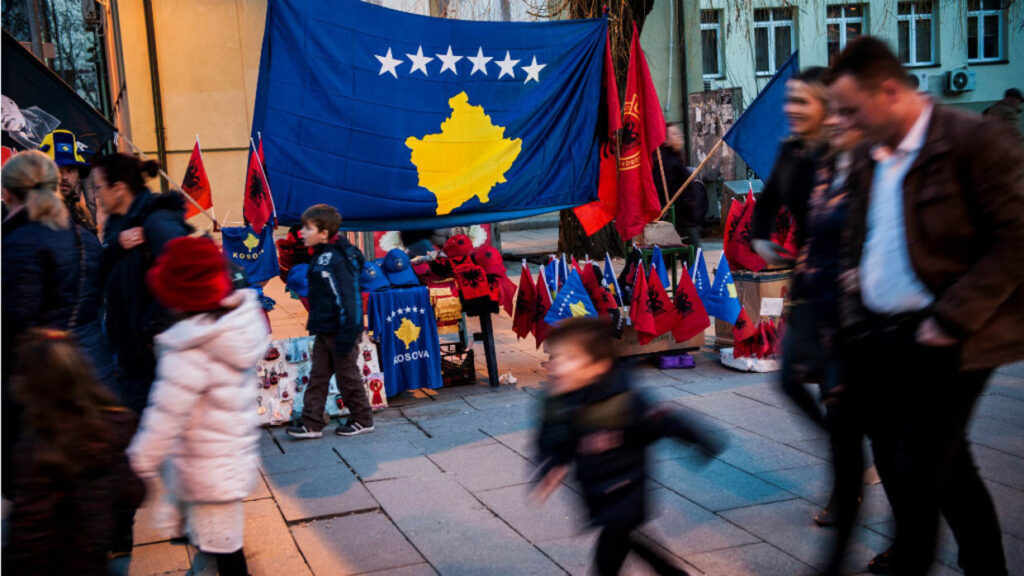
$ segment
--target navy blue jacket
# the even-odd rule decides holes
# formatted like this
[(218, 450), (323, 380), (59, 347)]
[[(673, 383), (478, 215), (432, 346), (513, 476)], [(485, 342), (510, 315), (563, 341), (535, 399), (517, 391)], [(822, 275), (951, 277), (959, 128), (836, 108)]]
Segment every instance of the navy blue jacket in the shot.
[(359, 287), (359, 274), (362, 269), (364, 261), (362, 253), (343, 236), (339, 236), (335, 242), (316, 246), (308, 271), (309, 293), (309, 314), (307, 328), (311, 334), (328, 335), (336, 337), (336, 348), (339, 353), (348, 351), (363, 331), (363, 317), (362, 300)]
[(555, 467), (576, 462), (576, 474), (593, 525), (638, 525), (644, 521), (646, 511), (647, 446), (660, 438), (672, 437), (696, 444), (705, 456), (719, 452), (718, 443), (688, 423), (674, 410), (653, 404), (630, 384), (627, 366), (620, 365), (607, 374), (601, 381), (570, 393), (545, 397), (542, 424), (536, 441), (540, 478)]
[[(75, 227), (64, 230), (53, 230), (39, 223), (29, 221), (26, 210), (21, 210), (3, 225), (2, 281), (3, 285), (2, 312), (2, 333), (4, 354), (13, 351), (25, 330), (34, 327), (45, 327), (72, 331), (77, 342), (90, 359), (99, 379), (113, 385), (113, 364), (110, 352), (102, 331), (99, 280), (102, 251), (98, 238), (83, 228)], [(77, 314), (71, 324), (77, 303)]]

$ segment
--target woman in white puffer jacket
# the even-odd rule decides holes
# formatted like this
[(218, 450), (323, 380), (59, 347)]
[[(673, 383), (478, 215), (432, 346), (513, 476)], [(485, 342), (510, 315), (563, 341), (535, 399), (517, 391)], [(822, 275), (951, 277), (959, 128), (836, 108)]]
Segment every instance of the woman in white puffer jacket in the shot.
[(243, 536), (242, 500), (252, 492), (259, 478), (258, 417), (252, 401), (257, 384), (256, 365), (267, 349), (269, 340), (264, 313), (253, 290), (233, 291), (224, 258), (211, 239), (186, 237), (172, 240), (146, 276), (151, 292), (160, 304), (183, 315), (183, 319), (155, 338), (158, 360), (157, 375), (139, 429), (128, 450), (133, 470), (144, 479), (162, 475), (166, 489), (163, 516), (165, 526), (177, 530), (173, 536), (187, 535), (192, 544), (216, 558), (220, 575), (248, 573), (242, 548)]

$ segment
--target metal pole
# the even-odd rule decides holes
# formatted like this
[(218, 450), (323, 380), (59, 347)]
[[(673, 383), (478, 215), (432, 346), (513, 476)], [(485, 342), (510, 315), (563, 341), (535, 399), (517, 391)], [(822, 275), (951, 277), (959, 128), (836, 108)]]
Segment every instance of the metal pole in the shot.
[[(152, 4), (151, 0), (143, 0), (143, 5), (147, 39), (147, 47), (150, 71), (153, 100), (155, 128), (158, 159), (162, 167), (166, 167), (165, 131), (162, 107), (162, 101), (159, 72)], [(161, 188), (164, 193), (168, 190), (166, 182), (161, 180)]]

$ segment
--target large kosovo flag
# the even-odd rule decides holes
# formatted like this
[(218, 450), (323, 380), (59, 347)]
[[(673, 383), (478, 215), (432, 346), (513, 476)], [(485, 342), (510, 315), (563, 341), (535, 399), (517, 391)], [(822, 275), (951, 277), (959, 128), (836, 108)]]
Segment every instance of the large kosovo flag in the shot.
[(276, 159), (266, 168), (281, 223), (297, 223), (306, 207), (320, 202), (336, 206), (342, 214), (344, 229), (413, 229), (442, 227), (517, 218), (580, 205), (596, 199), (599, 161), (598, 120), (606, 26), (605, 19), (528, 23), (470, 22), (426, 17), (391, 10), (356, 0), (275, 0), (268, 7), (252, 132), (261, 132), (267, 156)]

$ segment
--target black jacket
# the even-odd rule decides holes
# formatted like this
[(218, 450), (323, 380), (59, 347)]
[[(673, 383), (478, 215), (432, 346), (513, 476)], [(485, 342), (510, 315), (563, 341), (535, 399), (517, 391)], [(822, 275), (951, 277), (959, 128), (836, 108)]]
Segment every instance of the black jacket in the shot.
[(757, 199), (753, 216), (753, 231), (755, 239), (769, 239), (780, 209), (784, 206), (793, 214), (797, 228), (796, 236), (797, 246), (803, 246), (806, 239), (806, 219), (808, 200), (815, 184), (816, 170), (824, 152), (824, 147), (810, 146), (796, 139), (784, 142), (764, 189)]
[[(709, 200), (703, 183), (698, 176), (691, 182), (675, 203), (675, 226), (678, 230), (702, 226), (709, 207)], [(680, 155), (667, 145), (663, 145), (660, 149), (668, 188), (667, 198), (671, 198), (686, 181), (690, 177), (691, 172)], [(653, 178), (657, 188), (661, 205), (665, 206), (666, 198), (661, 171), (656, 151), (652, 161)]]
[(61, 230), (54, 230), (28, 219), (27, 211), (21, 210), (3, 225), (2, 294), (2, 331), (4, 358), (13, 349), (26, 329), (33, 327), (45, 327), (72, 331), (79, 346), (86, 352), (100, 380), (113, 385), (113, 364), (109, 349), (102, 332), (99, 281), (102, 249), (97, 238), (87, 230), (77, 227)]
[(557, 466), (576, 463), (576, 473), (593, 526), (624, 523), (638, 525), (645, 519), (645, 481), (647, 470), (647, 445), (663, 437), (674, 437), (697, 445), (705, 455), (719, 452), (718, 444), (709, 436), (695, 429), (675, 412), (665, 406), (653, 404), (630, 384), (627, 367), (619, 366), (597, 383), (563, 395), (546, 397), (544, 401), (543, 418), (536, 442), (541, 477)]
[(347, 351), (356, 341), (363, 329), (362, 299), (359, 287), (359, 275), (363, 267), (364, 261), (362, 252), (340, 234), (334, 243), (324, 244), (316, 247), (308, 273), (309, 293), (309, 313), (307, 328), (311, 334), (334, 335), (339, 353)]
[[(125, 215), (109, 217), (104, 230), (103, 282), (107, 314), (106, 323), (108, 337), (117, 356), (122, 381), (151, 381), (155, 362), (153, 351), (153, 337), (173, 323), (167, 311), (155, 303), (146, 284), (145, 275), (168, 241), (188, 234), (193, 230), (184, 220), (184, 199), (177, 193), (153, 194), (146, 191), (136, 196)], [(121, 232), (140, 225), (144, 231), (145, 243), (130, 250), (121, 247), (118, 237)], [(146, 404), (143, 398), (139, 407), (128, 401), (129, 407), (138, 410)]]

